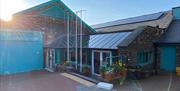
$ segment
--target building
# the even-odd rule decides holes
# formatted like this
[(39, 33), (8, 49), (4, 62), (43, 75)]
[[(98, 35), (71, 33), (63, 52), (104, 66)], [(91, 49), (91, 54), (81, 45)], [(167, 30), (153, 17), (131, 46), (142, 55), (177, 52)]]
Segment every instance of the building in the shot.
[[(134, 42), (130, 43), (130, 46), (127, 47), (124, 53), (125, 54), (121, 53), (125, 48), (118, 47), (119, 52), (117, 52), (119, 55), (126, 54), (127, 59), (126, 63), (132, 63), (132, 65), (140, 65), (144, 66), (145, 69), (148, 69), (154, 71), (160, 70), (171, 71), (175, 72), (176, 67), (179, 67), (179, 42), (180, 36), (179, 38), (180, 33), (179, 29), (180, 29), (179, 19), (180, 13), (179, 9), (180, 7), (176, 7), (169, 11), (163, 12), (162, 12), (146, 15), (119, 20), (100, 24), (94, 25), (91, 26), (99, 33), (105, 32), (107, 33), (112, 32), (123, 31), (136, 30), (138, 27), (143, 26), (151, 26), (155, 29), (151, 28), (150, 30), (154, 30), (154, 33), (149, 33), (151, 32), (147, 30), (147, 31), (141, 34), (137, 34), (136, 38), (135, 38)], [(129, 41), (129, 38), (127, 38), (126, 41)], [(151, 66), (148, 65), (151, 64)]]
[[(163, 30), (155, 27), (147, 26), (143, 26), (145, 27), (140, 27), (133, 30), (125, 31), (98, 33), (92, 35), (88, 35), (84, 36), (85, 41), (83, 45), (83, 50), (82, 57), (83, 61), (82, 66), (87, 66), (91, 69), (91, 73), (97, 75), (95, 74), (99, 74), (99, 71), (101, 67), (108, 67), (112, 64), (120, 60), (124, 61), (128, 66), (136, 65), (140, 65), (144, 67), (149, 67), (149, 70), (154, 68), (154, 57), (155, 50), (154, 46), (153, 41), (157, 40), (163, 33)], [(67, 42), (62, 43), (63, 39), (62, 37), (59, 38), (49, 46), (53, 46), (62, 50), (65, 49), (65, 46)], [(74, 53), (72, 50), (70, 57), (70, 63), (75, 66), (77, 65), (79, 68), (79, 62), (78, 60), (76, 64), (75, 57)], [(60, 54), (63, 55), (65, 54)]]
[(168, 71), (175, 71), (177, 66), (178, 68), (180, 65), (180, 7), (176, 7), (172, 9), (173, 20), (172, 21), (170, 24), (165, 30), (166, 31), (164, 35), (160, 38), (159, 39), (156, 43), (157, 49), (157, 63), (158, 68)]
[[(84, 67), (86, 66), (90, 69), (92, 74), (95, 75), (99, 74), (100, 68), (109, 66), (115, 62), (120, 60), (126, 63), (127, 66), (140, 65), (145, 70), (153, 72), (159, 70), (157, 69), (162, 69), (170, 71), (174, 71), (176, 66), (180, 66), (179, 63), (179, 38), (179, 7), (173, 8), (173, 10), (162, 12), (146, 15), (125, 19), (110, 22), (91, 26), (88, 25), (83, 21), (74, 13), (62, 2), (59, 0), (52, 0), (47, 2), (23, 11), (18, 13), (14, 14), (14, 19), (10, 22), (5, 22), (1, 21), (0, 29), (3, 30), (8, 29), (13, 30), (7, 32), (11, 32), (14, 30), (28, 31), (29, 30), (38, 32), (42, 33), (42, 44), (43, 46), (39, 49), (43, 48), (43, 62), (40, 63), (43, 64), (43, 68), (53, 71), (57, 65), (60, 65), (67, 61), (79, 72), (82, 72)], [(165, 56), (171, 52), (172, 55)], [(26, 62), (23, 64), (28, 66)], [(16, 58), (16, 56), (13, 57)]]
[[(79, 44), (76, 46), (80, 47), (80, 42), (84, 43), (82, 37), (80, 37), (77, 35), (81, 35), (94, 34), (96, 31), (79, 18), (76, 14), (69, 9), (62, 1), (58, 0), (50, 0), (50, 1), (36, 6), (31, 8), (17, 13), (13, 15), (13, 20), (9, 22), (6, 22), (0, 21), (0, 29), (3, 30), (7, 30), (5, 29), (12, 30), (17, 30), (28, 31), (28, 30), (41, 32), (43, 37), (43, 52), (44, 50), (43, 57), (44, 61), (43, 63), (43, 67), (48, 69), (52, 69), (56, 66), (55, 65), (62, 63), (63, 61), (61, 63), (61, 57), (64, 57), (60, 54), (65, 54), (64, 52), (65, 52), (53, 47), (49, 47), (48, 45), (49, 45), (59, 37), (67, 36), (66, 37), (64, 40), (65, 42), (66, 40), (69, 44), (66, 45), (66, 54), (67, 55), (65, 59), (63, 59), (67, 61), (69, 58), (69, 53), (70, 51), (68, 45), (71, 43), (75, 44), (75, 43)], [(81, 53), (82, 48), (75, 54), (78, 55), (77, 53)], [(73, 36), (77, 36), (77, 39), (74, 39)], [(81, 61), (82, 63), (82, 58)]]

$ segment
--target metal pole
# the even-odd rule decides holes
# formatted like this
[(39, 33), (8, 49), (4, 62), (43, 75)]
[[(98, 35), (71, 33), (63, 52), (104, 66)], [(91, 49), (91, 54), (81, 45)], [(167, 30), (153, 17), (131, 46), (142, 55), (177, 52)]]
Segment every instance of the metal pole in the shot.
[[(80, 30), (80, 72), (82, 72), (82, 28), (83, 28), (82, 24), (82, 20), (81, 19)], [(80, 16), (82, 19), (82, 11), (81, 9)]]
[(70, 61), (69, 54), (69, 13), (67, 11), (67, 61), (69, 62)]
[(77, 37), (78, 32), (77, 34), (78, 30), (78, 26), (77, 15), (76, 18), (76, 27), (75, 40), (76, 44), (75, 47), (76, 45), (75, 50), (76, 54), (75, 52), (76, 60), (76, 71), (78, 67), (78, 65), (77, 67), (78, 63), (78, 37), (77, 39), (78, 35)]

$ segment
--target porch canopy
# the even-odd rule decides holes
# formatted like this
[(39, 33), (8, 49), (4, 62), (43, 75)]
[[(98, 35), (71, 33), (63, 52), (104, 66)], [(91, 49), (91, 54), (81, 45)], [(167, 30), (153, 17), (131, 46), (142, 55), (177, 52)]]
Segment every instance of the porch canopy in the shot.
[[(144, 27), (140, 27), (142, 28), (138, 28), (134, 30), (123, 31), (117, 32), (102, 33), (98, 33), (91, 35), (83, 35), (83, 43), (82, 48), (100, 49), (110, 49), (115, 50), (113, 49), (118, 49), (118, 47), (126, 47), (141, 33), (144, 29)], [(65, 34), (64, 36), (60, 36), (59, 38), (50, 44), (45, 46), (45, 47), (50, 48), (67, 48), (67, 37)], [(75, 48), (76, 44), (77, 41), (78, 42), (80, 42), (79, 38), (78, 41), (75, 40), (75, 35), (71, 35), (69, 39), (71, 40), (69, 42), (70, 48)], [(80, 48), (80, 43), (77, 43), (78, 45), (78, 48)], [(78, 39), (79, 37), (81, 35), (78, 35)]]
[(156, 42), (156, 43), (161, 44), (180, 44), (180, 20), (173, 20), (169, 27), (167, 29), (165, 34), (157, 41)]

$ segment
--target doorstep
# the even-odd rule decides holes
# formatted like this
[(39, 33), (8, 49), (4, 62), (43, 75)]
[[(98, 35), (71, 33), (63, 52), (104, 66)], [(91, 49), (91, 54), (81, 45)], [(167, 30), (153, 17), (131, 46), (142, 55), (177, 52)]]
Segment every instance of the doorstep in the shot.
[(61, 75), (75, 81), (79, 83), (88, 87), (91, 87), (96, 85), (96, 84), (89, 81), (81, 78), (77, 76), (67, 73), (63, 73), (59, 74)]
[(96, 84), (100, 82), (99, 80), (94, 79), (90, 77), (85, 76), (77, 73), (71, 72), (69, 72), (69, 74), (79, 77), (83, 79), (91, 82)]

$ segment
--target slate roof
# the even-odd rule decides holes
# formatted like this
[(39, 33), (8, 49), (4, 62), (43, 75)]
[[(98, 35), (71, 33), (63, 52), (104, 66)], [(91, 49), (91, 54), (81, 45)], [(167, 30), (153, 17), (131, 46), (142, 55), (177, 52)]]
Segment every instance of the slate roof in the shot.
[(167, 29), (165, 34), (161, 37), (160, 38), (156, 43), (161, 43), (176, 44), (180, 44), (180, 20), (173, 20), (170, 25)]
[(151, 14), (140, 16), (130, 18), (118, 20), (105, 23), (94, 25), (91, 26), (96, 29), (97, 29), (106, 27), (120, 25), (129, 24), (141, 22), (148, 21), (156, 20), (159, 19), (162, 15), (163, 17), (164, 12), (160, 12), (152, 14)]

